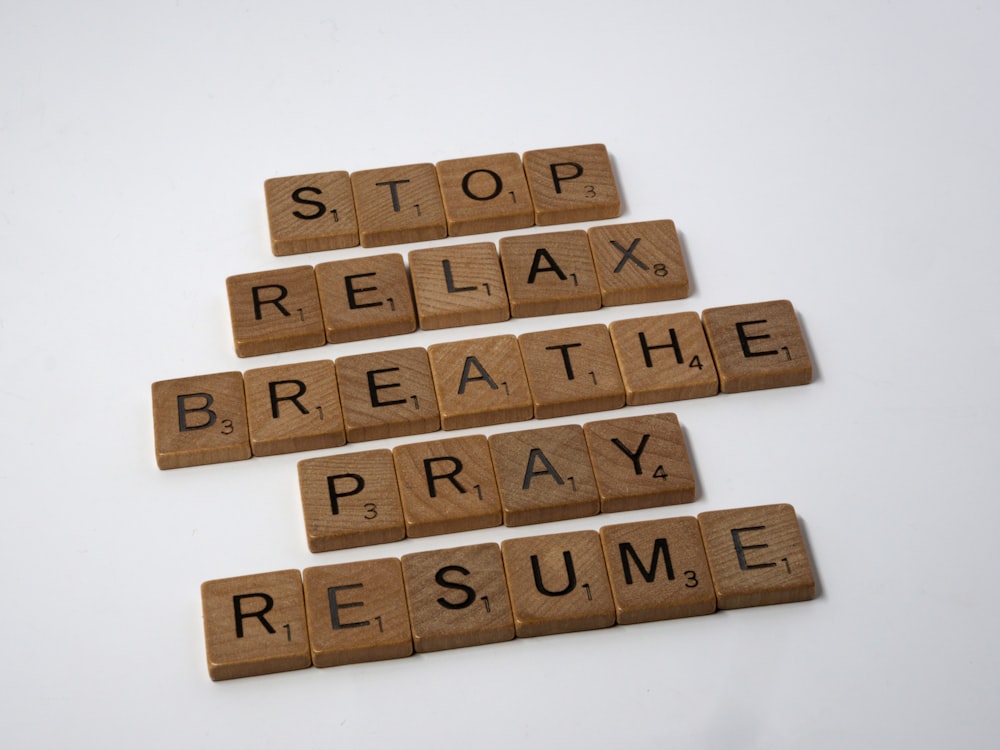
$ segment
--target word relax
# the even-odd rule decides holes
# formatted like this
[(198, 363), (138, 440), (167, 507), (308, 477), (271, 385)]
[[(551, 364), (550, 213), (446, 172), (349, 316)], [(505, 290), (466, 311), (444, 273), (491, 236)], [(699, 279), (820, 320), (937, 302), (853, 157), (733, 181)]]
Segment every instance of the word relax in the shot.
[(408, 656), (413, 653), (487, 644), (514, 639), (713, 613), (717, 610), (808, 600), (815, 596), (814, 577), (794, 509), (786, 504), (704, 512), (699, 515), (607, 526), (600, 529), (530, 537), (405, 555), (401, 557), (337, 564), (209, 581), (201, 585), (208, 670), (213, 681), (310, 667), (324, 667)]

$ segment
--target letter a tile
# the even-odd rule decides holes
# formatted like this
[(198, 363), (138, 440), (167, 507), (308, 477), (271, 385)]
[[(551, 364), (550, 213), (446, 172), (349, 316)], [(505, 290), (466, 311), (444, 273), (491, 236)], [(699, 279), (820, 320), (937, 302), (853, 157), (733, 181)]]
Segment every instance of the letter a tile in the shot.
[(771, 505), (706, 512), (699, 514), (698, 518), (710, 566), (720, 610), (809, 600), (815, 597), (815, 580), (794, 508), (788, 504)]
[(305, 613), (301, 575), (297, 569), (203, 582), (201, 588), (208, 669), (211, 680), (223, 680), (300, 669), (311, 666), (310, 645)]

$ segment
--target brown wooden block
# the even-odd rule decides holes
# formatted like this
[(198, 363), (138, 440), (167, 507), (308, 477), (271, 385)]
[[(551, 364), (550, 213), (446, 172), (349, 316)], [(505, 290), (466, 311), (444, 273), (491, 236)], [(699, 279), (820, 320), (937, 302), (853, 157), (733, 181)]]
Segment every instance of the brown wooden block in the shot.
[(615, 624), (615, 609), (599, 535), (596, 531), (579, 531), (557, 534), (505, 540), (502, 545), (502, 554), (513, 611), (517, 637), (530, 637), (608, 627)]
[(421, 653), (512, 640), (515, 635), (510, 602), (499, 548), (494, 542), (451, 549), (421, 552), (404, 555), (401, 559), (415, 652)]
[(582, 429), (579, 425), (566, 425), (490, 435), (488, 440), (500, 494), (505, 525), (512, 527), (594, 515), (600, 512), (600, 503), (593, 471)]
[(794, 508), (788, 503), (699, 513), (698, 519), (706, 549), (720, 610), (809, 600), (815, 597), (815, 580)]
[(806, 384), (812, 380), (812, 363), (793, 306), (788, 300), (773, 301), (707, 309), (702, 312), (703, 323), (719, 371), (721, 392), (728, 393)]
[(516, 318), (595, 310), (601, 308), (601, 295), (586, 234), (581, 230), (501, 238), (499, 251), (512, 317)]
[(685, 298), (689, 293), (689, 278), (674, 223), (670, 220), (653, 221), (592, 227), (587, 231), (590, 242), (604, 306), (632, 304)]
[(408, 537), (421, 537), (498, 526), (502, 521), (498, 490), (486, 438), (480, 435), (401, 445), (392, 449)]
[(313, 268), (308, 265), (233, 276), (226, 279), (231, 321), (236, 353), (241, 357), (254, 356), (320, 346), (326, 343), (322, 315)]
[(601, 510), (606, 513), (693, 502), (695, 498), (694, 474), (682, 432), (675, 414), (653, 414), (591, 422), (583, 426), (601, 498)]
[(300, 461), (297, 467), (302, 506), (309, 549), (314, 553), (397, 541), (405, 538), (405, 529), (392, 456), (390, 450), (383, 449), (321, 457)]
[(244, 377), (251, 445), (254, 455), (261, 456), (334, 447), (345, 445), (346, 439), (334, 365), (330, 359), (312, 362), (300, 363), (247, 370)]
[(345, 171), (338, 171), (268, 179), (264, 184), (273, 255), (279, 256), (352, 247), (359, 244), (358, 226), (349, 174)]
[(698, 522), (693, 516), (605, 526), (600, 531), (619, 625), (710, 614), (716, 610), (716, 597)]
[(251, 457), (243, 378), (239, 371), (214, 374), (154, 382), (151, 387), (153, 410), (155, 453), (159, 468), (168, 469), (247, 459)]
[(315, 271), (326, 337), (328, 343), (338, 343), (410, 333), (416, 329), (416, 315), (403, 255), (397, 254), (386, 254), (334, 261), (318, 264)]
[(485, 338), (436, 344), (427, 348), (441, 416), (442, 429), (449, 430), (526, 420), (533, 418), (533, 406), (517, 340), (512, 334)]
[(615, 321), (608, 326), (625, 387), (627, 405), (640, 405), (717, 395), (719, 387), (717, 370), (699, 316), (694, 311)]
[(506, 321), (510, 316), (507, 294), (496, 248), (492, 242), (415, 250), (409, 253), (410, 274), (420, 327), (426, 330)]
[(389, 352), (353, 355), (338, 358), (335, 362), (347, 436), (350, 443), (433, 432), (440, 428), (439, 414), (426, 350), (422, 348), (409, 348)]
[(202, 584), (201, 589), (208, 669), (211, 680), (223, 680), (300, 669), (311, 666), (310, 646), (305, 614), (301, 576), (297, 569), (208, 581)]
[(305, 568), (303, 572), (304, 593), (313, 664), (318, 668), (405, 657), (412, 655), (413, 649), (400, 562), (394, 558), (381, 559)]
[(436, 171), (433, 164), (414, 164), (353, 172), (351, 178), (358, 218), (361, 246), (372, 247), (440, 239), (447, 236), (447, 226)]
[(518, 339), (534, 405), (535, 416), (540, 419), (624, 407), (625, 391), (607, 328), (600, 323), (563, 329), (522, 334)]
[(603, 143), (529, 151), (523, 154), (523, 163), (535, 211), (535, 224), (547, 225), (614, 218), (620, 214), (621, 208), (617, 185), (606, 148)]
[(515, 152), (457, 159), (438, 162), (436, 166), (448, 227), (448, 235), (455, 236), (503, 231), (528, 227), (534, 223), (534, 210), (520, 158)]

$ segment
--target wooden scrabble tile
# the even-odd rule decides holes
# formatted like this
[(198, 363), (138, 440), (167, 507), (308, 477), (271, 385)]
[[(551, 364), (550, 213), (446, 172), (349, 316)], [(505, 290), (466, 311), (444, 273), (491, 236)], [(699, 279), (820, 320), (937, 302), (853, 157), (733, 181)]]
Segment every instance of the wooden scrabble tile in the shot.
[(334, 365), (330, 359), (312, 362), (300, 363), (247, 370), (244, 377), (251, 445), (254, 455), (261, 456), (342, 446), (346, 440)]
[(279, 256), (352, 247), (360, 244), (353, 193), (348, 172), (338, 171), (267, 179), (264, 184), (273, 255)]
[(608, 326), (625, 387), (627, 405), (641, 405), (717, 395), (719, 387), (717, 370), (698, 314), (694, 311), (615, 321)]
[(794, 508), (786, 503), (762, 506), (703, 512), (698, 516), (720, 610), (809, 600), (815, 597), (815, 580)]
[(716, 597), (698, 522), (693, 516), (604, 526), (600, 532), (619, 624), (629, 624), (709, 614), (716, 610)]
[(495, 232), (528, 227), (534, 223), (534, 210), (520, 158), (515, 152), (457, 159), (438, 162), (436, 167), (450, 236)]
[(427, 348), (441, 416), (442, 429), (449, 430), (526, 420), (533, 418), (533, 405), (516, 337), (511, 334), (478, 339), (432, 344)]
[(313, 664), (319, 668), (380, 660), (407, 657), (413, 653), (413, 649), (400, 562), (395, 557), (375, 560), (311, 567), (303, 570), (304, 595)]
[(408, 255), (410, 274), (420, 327), (426, 330), (506, 321), (510, 316), (506, 289), (495, 244), (489, 242), (410, 251)]
[(602, 296), (602, 305), (608, 306), (681, 299), (689, 295), (689, 278), (674, 223), (670, 219), (644, 222), (597, 226), (587, 230)]
[(234, 342), (237, 355), (243, 357), (288, 351), (325, 345), (326, 339), (314, 273), (311, 265), (230, 276), (226, 281)]
[(318, 264), (315, 269), (326, 339), (331, 344), (409, 333), (417, 329), (416, 315), (403, 255), (396, 253), (339, 260)]
[(301, 577), (298, 570), (284, 570), (275, 572), (209, 581), (202, 584), (201, 589), (208, 669), (211, 680), (223, 680), (300, 669), (311, 666), (309, 638), (304, 607)]
[(606, 513), (693, 502), (695, 498), (694, 474), (682, 432), (675, 414), (654, 414), (605, 420), (586, 423), (583, 427), (601, 498), (601, 511)]
[(502, 521), (498, 490), (486, 438), (481, 435), (399, 445), (392, 450), (408, 537), (421, 537), (498, 526)]
[(352, 173), (351, 178), (358, 218), (361, 246), (372, 247), (440, 239), (447, 236), (447, 226), (436, 171), (433, 164), (412, 164), (403, 166), (366, 170)]
[(499, 250), (512, 318), (516, 318), (595, 310), (601, 308), (601, 295), (586, 234), (581, 230), (500, 238)]
[(344, 453), (300, 461), (297, 466), (301, 500), (309, 549), (314, 553), (398, 541), (405, 537), (405, 528), (392, 455), (387, 448), (353, 453)]
[(606, 147), (601, 144), (584, 145), (529, 151), (523, 154), (523, 163), (535, 211), (535, 222), (538, 226), (613, 218), (620, 214), (621, 206), (617, 187)]
[(599, 535), (593, 530), (505, 540), (501, 548), (514, 616), (517, 637), (529, 637), (609, 627), (615, 623), (615, 609)]
[(335, 361), (340, 395), (348, 441), (352, 443), (370, 440), (399, 437), (436, 431), (440, 428), (439, 414), (427, 354), (424, 349), (415, 347), (387, 352), (344, 356)]
[(703, 311), (702, 316), (705, 330), (714, 355), (720, 378), (721, 391), (727, 394), (760, 389), (807, 384), (812, 380), (811, 359), (792, 304), (786, 300), (773, 301), (708, 309)]
[(538, 419), (619, 408), (625, 404), (624, 387), (607, 328), (600, 323), (563, 329), (522, 334), (518, 339), (534, 405), (535, 415)]
[(488, 442), (499, 489), (505, 525), (510, 527), (595, 515), (600, 511), (600, 503), (593, 471), (582, 429), (579, 425), (565, 425), (489, 435)]
[(408, 609), (415, 651), (420, 653), (513, 640), (515, 635), (510, 602), (499, 548), (494, 542), (450, 549), (412, 553), (401, 557)]
[(228, 372), (155, 382), (151, 385), (156, 459), (160, 469), (168, 469), (247, 459), (251, 457), (243, 378), (240, 372)]

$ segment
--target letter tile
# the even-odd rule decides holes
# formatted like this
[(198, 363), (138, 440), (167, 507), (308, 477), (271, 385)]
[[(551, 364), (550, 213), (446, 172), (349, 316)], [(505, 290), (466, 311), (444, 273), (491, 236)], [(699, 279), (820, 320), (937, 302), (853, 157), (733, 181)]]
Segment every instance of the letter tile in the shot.
[(170, 469), (246, 459), (251, 457), (243, 378), (240, 372), (227, 372), (155, 382), (151, 386), (156, 460), (160, 469)]
[(318, 668), (405, 657), (413, 653), (411, 634), (400, 562), (394, 558), (381, 559), (306, 568), (303, 572), (304, 593), (313, 664)]
[(534, 405), (535, 415), (539, 419), (619, 408), (625, 404), (625, 391), (607, 327), (600, 323), (570, 328), (521, 334), (518, 339)]
[(406, 536), (392, 453), (386, 449), (351, 453), (344, 453), (300, 461), (297, 466), (301, 499), (309, 549), (314, 553), (398, 541)]
[(410, 333), (416, 330), (417, 320), (408, 277), (403, 256), (397, 253), (346, 259), (318, 264), (315, 271), (326, 337), (328, 343), (338, 343)]
[(717, 395), (719, 389), (718, 376), (699, 316), (693, 312), (678, 313), (615, 321), (609, 324), (609, 330), (624, 383), (627, 405), (642, 405)]
[(644, 222), (596, 226), (587, 231), (590, 242), (604, 306), (632, 304), (685, 298), (689, 293), (689, 278), (674, 223), (671, 219)]
[(601, 296), (588, 240), (585, 231), (576, 230), (500, 238), (499, 250), (512, 317), (517, 318), (594, 310), (601, 308)]
[(698, 517), (716, 591), (719, 610), (810, 600), (815, 597), (815, 580), (794, 508), (789, 503), (703, 512)]
[(538, 226), (614, 218), (620, 214), (621, 206), (616, 182), (606, 147), (601, 143), (530, 151), (523, 153), (523, 164), (535, 210), (535, 222)]
[(586, 423), (583, 427), (601, 498), (601, 510), (606, 513), (693, 502), (695, 498), (694, 474), (682, 432), (675, 414), (668, 413), (611, 419)]
[(511, 608), (499, 547), (494, 542), (463, 547), (406, 554), (401, 559), (415, 652), (421, 653), (507, 641), (515, 637)]
[(488, 441), (499, 488), (505, 525), (512, 527), (594, 515), (600, 512), (600, 500), (582, 428), (576, 424), (494, 434), (488, 437)]
[(206, 652), (209, 674), (212, 680), (223, 680), (306, 668), (311, 666), (310, 646), (304, 606), (301, 576), (297, 569), (208, 581), (201, 586)]
[(436, 166), (450, 236), (496, 232), (529, 227), (534, 223), (534, 211), (520, 156), (515, 153), (498, 154), (441, 161)]
[(410, 274), (420, 327), (426, 330), (506, 321), (510, 316), (507, 294), (496, 248), (492, 242), (413, 250), (408, 255)]
[(408, 537), (420, 537), (497, 526), (502, 522), (500, 501), (486, 437), (480, 435), (401, 445), (392, 449)]
[(320, 305), (313, 268), (309, 265), (231, 276), (226, 281), (235, 349), (238, 356), (245, 357), (323, 346), (326, 342)]
[(702, 312), (703, 323), (719, 371), (721, 392), (729, 393), (806, 384), (812, 380), (812, 366), (810, 356), (792, 304), (786, 300), (765, 302), (707, 309)]
[(346, 171), (338, 171), (268, 179), (264, 185), (273, 255), (280, 256), (353, 247), (360, 244), (354, 199), (349, 176)]
[(447, 236), (447, 226), (436, 171), (433, 164), (414, 164), (402, 166), (352, 172), (351, 179), (357, 211), (361, 244), (364, 248), (440, 239)]
[(698, 522), (694, 517), (680, 517), (605, 526), (600, 529), (600, 533), (616, 608), (618, 624), (629, 624), (709, 614), (716, 610), (716, 597)]
[(526, 420), (533, 418), (533, 404), (517, 340), (512, 334), (485, 338), (436, 344), (427, 347), (440, 412), (442, 429), (450, 430)]
[(246, 370), (244, 377), (251, 445), (254, 456), (262, 456), (335, 447), (345, 444), (346, 438), (339, 399), (334, 363), (329, 360), (317, 361)]
[(390, 352), (353, 355), (338, 358), (335, 363), (348, 442), (352, 443), (386, 438), (400, 437), (436, 431), (440, 428), (439, 414), (426, 350), (414, 347)]
[(501, 547), (513, 611), (517, 637), (530, 637), (608, 627), (615, 624), (615, 609), (600, 539), (597, 531), (579, 531), (557, 534), (505, 540)]

